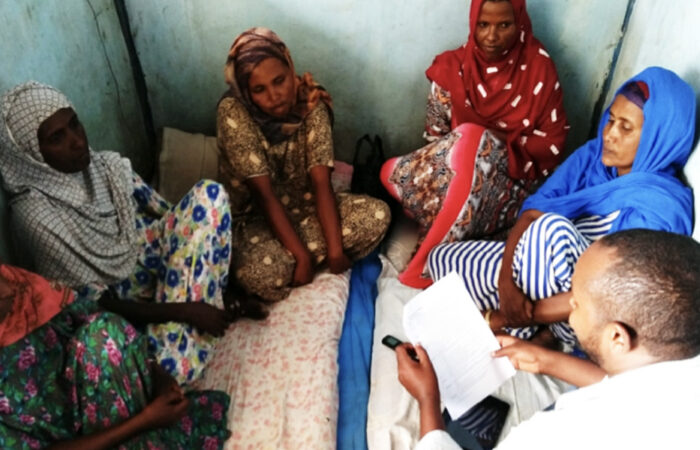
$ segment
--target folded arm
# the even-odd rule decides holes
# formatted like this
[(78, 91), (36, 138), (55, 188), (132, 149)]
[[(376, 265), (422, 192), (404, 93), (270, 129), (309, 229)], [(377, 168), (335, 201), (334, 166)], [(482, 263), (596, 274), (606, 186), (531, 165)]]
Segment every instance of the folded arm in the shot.
[(141, 325), (156, 323), (176, 322), (187, 323), (202, 331), (218, 337), (222, 336), (234, 318), (231, 313), (202, 302), (161, 303), (121, 300), (108, 290), (99, 300), (99, 304), (107, 310), (120, 315), (133, 323)]
[(134, 187), (133, 197), (136, 202), (138, 211), (155, 218), (160, 218), (171, 208), (170, 204), (138, 175), (137, 173), (133, 172), (132, 175), (132, 179)]
[(512, 266), (516, 247), (520, 239), (529, 226), (544, 213), (540, 211), (534, 210), (526, 210), (520, 216), (511, 230), (506, 241), (498, 282), (498, 287), (500, 307), (506, 326), (525, 326), (533, 323), (533, 311), (534, 307), (533, 303), (516, 285), (513, 279), (513, 275)]
[[(571, 297), (571, 292), (566, 292), (534, 302), (532, 313), (532, 322), (536, 324), (549, 324), (567, 321), (571, 311), (571, 307), (569, 301)], [(500, 310), (493, 310), (489, 315), (489, 325), (493, 332), (497, 332), (508, 326), (505, 316)]]

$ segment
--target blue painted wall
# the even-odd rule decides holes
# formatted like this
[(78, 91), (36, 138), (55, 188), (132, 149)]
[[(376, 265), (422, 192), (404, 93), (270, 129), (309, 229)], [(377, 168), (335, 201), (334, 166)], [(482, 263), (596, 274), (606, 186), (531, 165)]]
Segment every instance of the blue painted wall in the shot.
[[(0, 16), (3, 22), (0, 31), (0, 93), (19, 83), (32, 79), (56, 86), (70, 98), (86, 128), (92, 149), (115, 149), (131, 158), (134, 167), (146, 177), (150, 172), (154, 158), (147, 141), (142, 116), (134, 87), (128, 56), (112, 0), (72, 0), (49, 2), (30, 0), (0, 1)], [(6, 199), (0, 195), (0, 236), (8, 236)], [(0, 258), (6, 261), (9, 257), (7, 241), (3, 238), (0, 242)]]
[[(436, 54), (461, 45), (468, 36), (468, 1), (460, 0), (439, 2), (394, 0), (372, 1), (368, 0), (238, 0), (234, 2), (223, 0), (154, 0), (150, 1), (126, 0), (136, 46), (143, 65), (156, 128), (166, 126), (214, 134), (216, 102), (226, 87), (222, 73), (229, 46), (239, 33), (253, 26), (265, 26), (275, 30), (290, 48), (298, 72), (309, 71), (333, 94), (336, 114), (336, 156), (349, 162), (356, 139), (366, 132), (381, 134), (390, 154), (403, 154), (421, 146), (425, 104), (428, 87), (424, 72)], [(627, 6), (627, 0), (530, 0), (529, 7), (536, 34), (550, 51), (559, 69), (564, 90), (566, 107), (573, 125), (570, 147), (586, 140), (592, 109), (599, 96), (616, 45)]]
[[(221, 73), (230, 42), (243, 30), (258, 25), (273, 28), (290, 46), (298, 71), (310, 71), (333, 95), (336, 107), (336, 155), (350, 161), (355, 140), (366, 132), (381, 134), (391, 155), (406, 153), (422, 145), (423, 116), (428, 85), (423, 73), (437, 53), (463, 44), (468, 34), (468, 1), (462, 0), (443, 2), (384, 0), (375, 3), (369, 0), (155, 0), (148, 1), (124, 0), (131, 20), (131, 31), (144, 72), (154, 124), (213, 134), (216, 102), (226, 87)], [(93, 149), (116, 149), (130, 157), (138, 172), (149, 176), (155, 156), (149, 145), (129, 60), (113, 0), (67, 0), (59, 3), (18, 0), (0, 2), (0, 61), (0, 92), (30, 78), (58, 86), (71, 98), (85, 124)], [(635, 5), (612, 80), (612, 87), (647, 65), (660, 64), (678, 71), (700, 92), (700, 72), (693, 57), (695, 42), (688, 35), (700, 11), (700, 6), (687, 2), (673, 9), (653, 0), (531, 0), (527, 3), (537, 37), (545, 44), (557, 65), (565, 96), (565, 104), (572, 127), (568, 147), (574, 148), (586, 140), (594, 107), (602, 95), (615, 50), (622, 37), (622, 24), (629, 4)], [(700, 187), (700, 156), (696, 150), (686, 171), (691, 184)], [(0, 194), (0, 236), (7, 236), (6, 199)], [(7, 240), (0, 240), (0, 258), (8, 259)], [(695, 237), (700, 239), (700, 226), (696, 225)], [(696, 197), (696, 210), (700, 209), (700, 199)]]

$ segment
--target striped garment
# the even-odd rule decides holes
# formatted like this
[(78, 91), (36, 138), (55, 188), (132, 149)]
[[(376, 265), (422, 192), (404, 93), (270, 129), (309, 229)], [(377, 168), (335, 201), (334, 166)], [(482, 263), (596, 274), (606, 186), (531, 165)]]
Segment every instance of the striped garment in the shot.
[[(592, 216), (572, 221), (560, 215), (549, 213), (542, 215), (529, 226), (521, 238), (515, 250), (513, 264), (513, 275), (515, 283), (528, 297), (535, 301), (570, 290), (574, 265), (585, 249), (593, 242), (606, 234), (620, 212), (616, 211), (604, 217)], [(498, 282), (505, 242), (499, 241), (464, 241), (437, 246), (429, 255), (428, 264), (431, 277), (435, 281), (454, 271), (461, 275), (469, 293), (481, 311), (499, 309)], [(556, 337), (569, 345), (576, 345), (576, 337), (567, 322), (549, 325)], [(506, 329), (511, 335), (525, 339), (531, 338), (538, 327)]]

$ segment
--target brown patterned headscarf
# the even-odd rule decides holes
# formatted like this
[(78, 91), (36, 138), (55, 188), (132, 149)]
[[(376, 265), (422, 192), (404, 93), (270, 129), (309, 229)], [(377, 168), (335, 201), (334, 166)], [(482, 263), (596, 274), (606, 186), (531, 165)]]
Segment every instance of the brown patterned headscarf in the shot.
[(332, 118), (332, 100), (327, 91), (314, 80), (311, 74), (307, 72), (300, 76), (295, 77), (297, 100), (295, 105), (287, 116), (281, 119), (273, 117), (263, 112), (252, 100), (249, 92), (248, 85), (251, 74), (255, 67), (263, 60), (271, 57), (279, 59), (295, 73), (294, 66), (288, 49), (282, 40), (271, 30), (261, 27), (256, 27), (248, 30), (239, 35), (233, 43), (229, 52), (224, 72), (226, 81), (230, 88), (221, 99), (231, 96), (237, 99), (244, 105), (255, 121), (260, 127), (267, 140), (273, 145), (283, 141), (295, 133), (304, 119), (321, 101), (326, 104)]

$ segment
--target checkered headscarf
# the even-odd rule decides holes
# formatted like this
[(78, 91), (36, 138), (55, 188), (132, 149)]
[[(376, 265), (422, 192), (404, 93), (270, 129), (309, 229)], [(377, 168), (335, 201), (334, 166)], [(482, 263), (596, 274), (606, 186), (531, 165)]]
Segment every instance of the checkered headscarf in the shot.
[(114, 283), (127, 277), (135, 265), (136, 255), (135, 209), (131, 199), (133, 188), (132, 174), (129, 160), (114, 152), (90, 152), (91, 163), (84, 171), (74, 174), (62, 173), (45, 163), (39, 148), (38, 131), (40, 124), (60, 109), (72, 106), (61, 92), (49, 86), (31, 81), (14, 88), (3, 95), (0, 106), (0, 171), (5, 189), (11, 195), (12, 225), (22, 244), (30, 250), (37, 271), (47, 278), (59, 281), (75, 288), (90, 283)]

